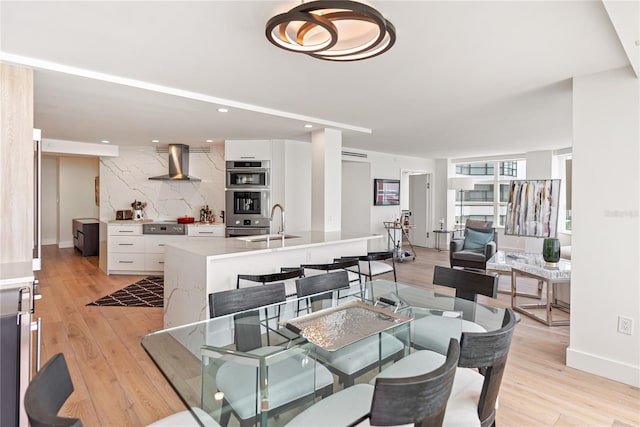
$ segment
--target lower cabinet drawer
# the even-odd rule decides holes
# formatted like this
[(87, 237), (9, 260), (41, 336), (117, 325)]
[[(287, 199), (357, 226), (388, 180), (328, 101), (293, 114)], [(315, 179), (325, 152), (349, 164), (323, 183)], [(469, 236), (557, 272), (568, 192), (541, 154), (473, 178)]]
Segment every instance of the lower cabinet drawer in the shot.
[(146, 253), (145, 256), (145, 260), (144, 262), (146, 271), (164, 271), (164, 254), (160, 254)]
[(108, 257), (108, 270), (124, 270), (141, 271), (145, 270), (145, 255), (141, 253), (136, 254), (124, 253), (110, 253)]
[(144, 253), (144, 238), (141, 236), (109, 236), (108, 241), (108, 252), (128, 253)]

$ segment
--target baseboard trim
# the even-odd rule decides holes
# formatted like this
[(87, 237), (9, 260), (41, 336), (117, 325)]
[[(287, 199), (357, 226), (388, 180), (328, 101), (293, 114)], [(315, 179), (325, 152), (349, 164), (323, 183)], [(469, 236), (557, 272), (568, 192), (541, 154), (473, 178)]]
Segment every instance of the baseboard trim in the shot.
[(74, 247), (73, 242), (74, 241), (61, 241), (58, 243), (58, 247), (61, 249)]
[(41, 243), (43, 246), (46, 245), (53, 245), (57, 244), (57, 239), (43, 239)]
[(576, 350), (569, 347), (566, 351), (566, 362), (567, 366), (606, 378), (636, 387), (640, 387), (640, 366), (636, 366)]

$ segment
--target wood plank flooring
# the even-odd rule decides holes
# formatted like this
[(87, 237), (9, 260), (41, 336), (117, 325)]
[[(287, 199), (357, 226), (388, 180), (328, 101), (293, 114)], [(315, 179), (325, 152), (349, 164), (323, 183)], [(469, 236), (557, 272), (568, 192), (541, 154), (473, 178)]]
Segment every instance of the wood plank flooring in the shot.
[[(76, 250), (44, 246), (42, 271), (38, 272), (43, 298), (36, 304), (36, 316), (42, 317), (42, 363), (55, 353), (64, 352), (76, 390), (60, 413), (81, 418), (85, 426), (142, 426), (171, 414), (185, 409), (182, 403), (141, 347), (140, 340), (147, 333), (162, 329), (162, 308), (102, 307), (86, 307), (87, 303), (139, 280), (143, 276), (107, 276), (99, 270), (97, 257), (81, 257)], [(522, 321), (517, 325), (501, 390), (497, 422), (500, 427), (511, 426), (640, 426), (640, 390), (629, 386), (579, 371), (565, 366), (565, 352), (569, 342), (569, 327), (547, 327), (524, 316)], [(430, 289), (434, 265), (448, 265), (448, 252), (416, 247), (417, 260), (397, 264), (399, 281)], [(496, 305), (507, 305), (509, 296), (501, 293), (498, 301), (491, 301)], [(501, 287), (510, 285), (508, 279), (504, 278)]]

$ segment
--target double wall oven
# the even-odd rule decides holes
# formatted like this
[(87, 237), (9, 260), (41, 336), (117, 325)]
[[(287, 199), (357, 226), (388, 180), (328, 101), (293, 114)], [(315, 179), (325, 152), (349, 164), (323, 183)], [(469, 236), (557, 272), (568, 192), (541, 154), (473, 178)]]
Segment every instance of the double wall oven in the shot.
[(226, 161), (226, 192), (225, 197), (226, 211), (226, 237), (232, 237), (265, 234), (269, 234), (270, 227), (269, 214), (270, 192), (270, 161)]

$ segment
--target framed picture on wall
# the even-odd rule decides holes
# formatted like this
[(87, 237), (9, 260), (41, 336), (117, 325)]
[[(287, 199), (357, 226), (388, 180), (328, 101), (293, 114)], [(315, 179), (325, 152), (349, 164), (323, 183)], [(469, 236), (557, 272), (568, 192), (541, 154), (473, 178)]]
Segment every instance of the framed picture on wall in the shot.
[(399, 205), (400, 187), (400, 180), (384, 179), (374, 179), (374, 205), (376, 206)]
[(560, 187), (561, 181), (557, 179), (542, 179), (538, 180), (514, 180), (510, 182), (509, 197), (505, 222), (505, 235), (536, 237), (556, 237), (558, 217)]

